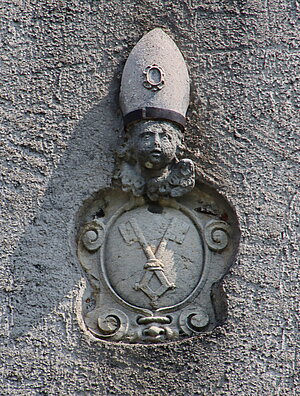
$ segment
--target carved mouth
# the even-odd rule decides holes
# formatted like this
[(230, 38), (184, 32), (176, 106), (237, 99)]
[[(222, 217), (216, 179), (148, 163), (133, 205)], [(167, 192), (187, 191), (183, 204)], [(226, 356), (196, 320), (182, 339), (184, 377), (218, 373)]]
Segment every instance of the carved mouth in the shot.
[(150, 153), (152, 157), (157, 158), (161, 156), (161, 150), (152, 150), (154, 151), (150, 151), (152, 152)]

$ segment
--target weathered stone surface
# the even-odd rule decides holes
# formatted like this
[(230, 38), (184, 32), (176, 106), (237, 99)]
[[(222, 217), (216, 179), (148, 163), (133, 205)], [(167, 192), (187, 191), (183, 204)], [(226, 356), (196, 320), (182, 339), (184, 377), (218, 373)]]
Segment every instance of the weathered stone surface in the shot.
[[(135, 1), (14, 1), (1, 4), (1, 146), (1, 388), (3, 394), (129, 394), (202, 394), (245, 395), (268, 394), (291, 395), (299, 393), (297, 338), (297, 318), (299, 295), (299, 274), (296, 232), (299, 227), (298, 165), (299, 95), (299, 6), (297, 2), (278, 0), (267, 2), (251, 0), (247, 2), (205, 0), (197, 2)], [(237, 210), (242, 230), (242, 239), (238, 263), (225, 279), (226, 292), (229, 303), (229, 316), (226, 326), (207, 336), (170, 345), (150, 347), (119, 346), (102, 343), (90, 343), (81, 332), (76, 316), (76, 302), (81, 296), (83, 274), (75, 254), (75, 216), (83, 202), (96, 191), (109, 185), (114, 166), (113, 157), (122, 129), (118, 98), (121, 71), (131, 49), (142, 35), (156, 26), (162, 27), (176, 42), (188, 63), (192, 86), (189, 116), (190, 134), (185, 137), (200, 176), (217, 186)]]

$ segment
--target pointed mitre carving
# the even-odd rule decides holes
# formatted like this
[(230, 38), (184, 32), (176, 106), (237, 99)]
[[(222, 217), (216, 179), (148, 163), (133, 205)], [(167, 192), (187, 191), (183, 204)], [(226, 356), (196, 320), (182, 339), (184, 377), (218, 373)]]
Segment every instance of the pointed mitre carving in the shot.
[(168, 120), (177, 123), (183, 128), (185, 124), (185, 117), (189, 102), (190, 85), (188, 71), (182, 55), (178, 48), (172, 39), (158, 27), (145, 35), (136, 45), (131, 52), (125, 65), (122, 77), (120, 93), (120, 103), (124, 118), (125, 126), (144, 119), (159, 119)]

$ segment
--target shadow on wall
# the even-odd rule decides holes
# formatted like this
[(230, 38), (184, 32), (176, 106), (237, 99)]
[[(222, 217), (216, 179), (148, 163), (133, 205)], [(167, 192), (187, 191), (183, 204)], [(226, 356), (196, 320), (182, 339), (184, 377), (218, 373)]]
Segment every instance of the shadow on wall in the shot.
[(114, 165), (114, 153), (118, 138), (121, 134), (122, 128), (121, 114), (118, 105), (116, 80), (108, 90), (109, 94), (100, 101), (79, 123), (58, 167), (54, 172), (50, 180), (45, 194), (43, 203), (35, 217), (21, 238), (12, 258), (13, 267), (12, 272), (14, 277), (12, 307), (13, 324), (10, 330), (13, 337), (19, 337), (38, 325), (39, 321), (53, 310), (68, 293), (79, 281), (82, 276), (82, 270), (77, 258), (75, 238), (76, 234), (75, 223), (77, 213), (83, 202), (93, 193), (101, 188), (109, 186)]

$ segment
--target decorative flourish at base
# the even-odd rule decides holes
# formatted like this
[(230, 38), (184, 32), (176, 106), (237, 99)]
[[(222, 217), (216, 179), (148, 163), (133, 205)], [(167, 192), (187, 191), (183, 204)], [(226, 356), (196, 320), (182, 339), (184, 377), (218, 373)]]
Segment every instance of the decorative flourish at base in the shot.
[(129, 321), (126, 314), (120, 310), (114, 309), (101, 314), (98, 318), (97, 322), (101, 335), (101, 337), (106, 338), (112, 338), (115, 340), (121, 339), (127, 334)]
[(197, 307), (193, 307), (195, 308), (190, 308), (182, 311), (180, 315), (179, 322), (180, 329), (186, 334), (190, 335), (194, 333), (198, 333), (202, 331), (208, 325), (209, 321), (209, 317), (207, 313), (203, 310)]

